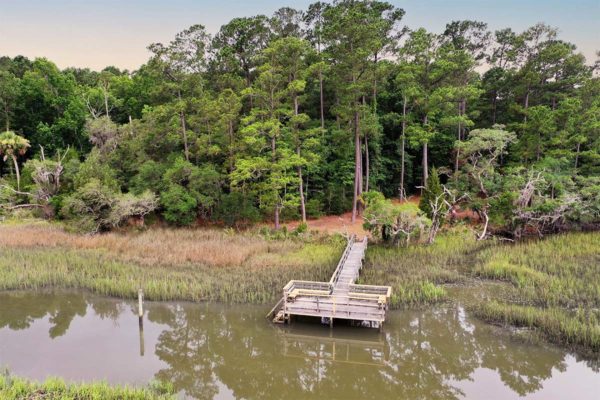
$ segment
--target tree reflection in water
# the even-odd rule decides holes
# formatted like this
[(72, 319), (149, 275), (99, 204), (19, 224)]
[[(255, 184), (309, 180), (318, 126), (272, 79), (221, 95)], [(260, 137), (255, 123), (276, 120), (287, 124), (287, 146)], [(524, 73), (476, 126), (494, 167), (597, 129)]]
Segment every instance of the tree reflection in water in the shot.
[(21, 330), (28, 329), (35, 320), (49, 316), (49, 322), (54, 325), (49, 329), (49, 337), (56, 338), (65, 334), (75, 316), (84, 316), (86, 313), (87, 304), (85, 296), (81, 293), (63, 293), (59, 296), (52, 293), (39, 293), (34, 295), (30, 292), (0, 293), (0, 303), (2, 307), (0, 314), (0, 329), (6, 326), (13, 330)]
[[(552, 368), (564, 370), (564, 352), (551, 347), (542, 347), (533, 353), (532, 346), (513, 341), (507, 334), (494, 334), (491, 327), (475, 322), (469, 322), (461, 308), (450, 307), (418, 312), (397, 313), (379, 342), (354, 340), (323, 335), (328, 329), (316, 325), (299, 333), (272, 326), (243, 307), (201, 307), (189, 305), (156, 307), (149, 315), (152, 321), (166, 323), (171, 327), (160, 335), (156, 354), (170, 366), (158, 372), (157, 378), (169, 380), (189, 395), (202, 399), (212, 399), (218, 391), (217, 381), (229, 388), (237, 398), (263, 398), (273, 396), (293, 398), (310, 398), (332, 393), (340, 397), (379, 396), (386, 398), (454, 399), (464, 395), (454, 382), (472, 379), (476, 369), (482, 367), (497, 371), (503, 383), (521, 396), (541, 388), (542, 381), (552, 376)], [(359, 337), (373, 333), (355, 330)]]
[[(504, 386), (521, 396), (539, 391), (553, 372), (567, 370), (566, 352), (549, 345), (526, 344), (498, 328), (468, 318), (462, 308), (451, 306), (418, 311), (390, 312), (390, 320), (382, 335), (372, 330), (339, 326), (332, 330), (318, 324), (295, 324), (290, 327), (273, 326), (264, 319), (264, 309), (260, 307), (181, 303), (146, 303), (147, 319), (145, 324), (151, 339), (146, 345), (145, 365), (155, 365), (148, 370), (157, 379), (172, 382), (175, 387), (191, 397), (210, 400), (223, 391), (230, 391), (235, 398), (321, 398), (325, 396), (340, 398), (377, 397), (381, 398), (440, 399), (462, 398), (461, 383), (470, 382), (481, 385), (481, 369), (496, 371)], [(130, 345), (139, 338), (130, 331), (138, 323), (134, 303), (96, 297), (87, 294), (65, 292), (53, 293), (0, 293), (0, 329), (21, 330), (29, 329), (35, 320), (47, 318), (51, 326), (48, 333), (50, 339), (66, 334), (77, 315), (85, 319), (81, 322), (91, 329), (105, 319), (113, 320), (114, 324), (105, 336), (90, 338), (100, 346), (104, 342), (122, 340)], [(106, 354), (106, 359), (96, 360), (98, 364), (119, 361), (139, 366), (140, 360), (130, 358), (140, 353), (132, 352), (121, 354)], [(588, 366), (598, 372), (597, 362), (588, 362)], [(71, 339), (67, 333), (63, 345)], [(10, 338), (18, 344), (19, 336)], [(43, 345), (51, 346), (54, 340)]]

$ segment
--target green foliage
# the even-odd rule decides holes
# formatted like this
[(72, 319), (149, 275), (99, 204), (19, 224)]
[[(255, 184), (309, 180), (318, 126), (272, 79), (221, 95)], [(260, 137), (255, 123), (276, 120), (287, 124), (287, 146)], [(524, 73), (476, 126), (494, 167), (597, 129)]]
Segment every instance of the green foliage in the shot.
[[(151, 58), (135, 72), (109, 67), (99, 72), (78, 68), (60, 69), (49, 60), (3, 57), (0, 66), (0, 125), (14, 136), (0, 135), (0, 175), (4, 185), (21, 190), (20, 167), (32, 159), (56, 160), (57, 154), (76, 153), (63, 159), (58, 199), (39, 202), (37, 193), (5, 196), (12, 207), (36, 198), (36, 205), (58, 204), (94, 179), (112, 191), (140, 195), (146, 191), (175, 200), (173, 189), (186, 194), (166, 220), (190, 223), (195, 218), (210, 219), (230, 192), (239, 192), (262, 212), (262, 218), (301, 218), (348, 212), (362, 192), (375, 189), (389, 196), (417, 194), (428, 179), (429, 168), (434, 165), (445, 171), (454, 171), (446, 183), (465, 207), (472, 207), (493, 233), (547, 232), (566, 228), (593, 227), (599, 223), (592, 178), (600, 174), (600, 80), (574, 45), (559, 38), (557, 29), (539, 23), (520, 32), (507, 28), (491, 32), (483, 21), (451, 21), (438, 34), (422, 29), (402, 31), (403, 10), (387, 2), (338, 0), (330, 4), (314, 3), (305, 11), (282, 8), (272, 16), (232, 18), (212, 38), (201, 24), (183, 30), (168, 42), (150, 44)], [(529, 177), (540, 172), (544, 176), (530, 206), (517, 205), (526, 185), (518, 174)], [(23, 194), (41, 186), (31, 180), (29, 169), (23, 177)], [(433, 218), (429, 199), (422, 198), (422, 209)], [(542, 218), (545, 222), (534, 227), (533, 220)], [(159, 214), (171, 207), (163, 202)], [(559, 212), (556, 222), (546, 223)], [(23, 139), (15, 148), (15, 136)], [(482, 63), (490, 67), (480, 73)]]
[(156, 196), (149, 192), (145, 192), (138, 196), (131, 194), (121, 194), (96, 179), (92, 179), (62, 201), (61, 213), (63, 217), (71, 220), (77, 229), (81, 231), (94, 233), (111, 229), (119, 226), (125, 222), (131, 217), (142, 217), (156, 209), (157, 203)]
[(444, 195), (444, 191), (439, 179), (438, 171), (434, 168), (432, 168), (428, 179), (423, 191), (419, 204), (419, 208), (429, 219), (433, 218), (432, 204), (441, 201), (438, 199), (442, 199)]
[(232, 192), (222, 196), (213, 218), (218, 221), (222, 221), (226, 226), (239, 228), (246, 227), (260, 220), (260, 213), (253, 203), (252, 199), (240, 192)]
[(164, 211), (163, 212), (164, 218), (169, 222), (181, 226), (190, 225), (195, 222), (197, 216), (198, 206), (197, 199), (184, 188), (184, 187), (177, 184), (173, 184), (168, 186), (167, 190), (162, 192), (160, 196), (160, 202)]
[(366, 206), (363, 217), (364, 221), (363, 227), (370, 231), (375, 238), (397, 244), (403, 243), (407, 246), (412, 240), (418, 242), (430, 223), (428, 219), (424, 217), (417, 207), (411, 203), (396, 205), (389, 200), (384, 198), (383, 194), (376, 192), (367, 192), (363, 194), (363, 200)]
[(88, 183), (94, 180), (98, 182), (108, 189), (111, 190), (116, 191), (121, 187), (116, 177), (116, 171), (107, 163), (105, 161), (99, 151), (94, 148), (88, 155), (85, 161), (81, 163), (76, 173), (73, 178), (73, 184), (75, 189), (78, 189), (84, 186)]

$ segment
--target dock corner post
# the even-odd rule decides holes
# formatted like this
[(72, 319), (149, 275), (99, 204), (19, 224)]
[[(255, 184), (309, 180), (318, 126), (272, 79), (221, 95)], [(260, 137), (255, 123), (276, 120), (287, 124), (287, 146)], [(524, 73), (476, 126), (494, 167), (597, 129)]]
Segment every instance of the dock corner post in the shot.
[(144, 357), (145, 349), (144, 339), (143, 324), (143, 290), (140, 288), (138, 291), (138, 308), (139, 330), (139, 336), (140, 352), (140, 356)]
[(142, 321), (143, 315), (143, 289), (140, 288), (138, 291), (138, 315), (140, 319), (140, 321)]

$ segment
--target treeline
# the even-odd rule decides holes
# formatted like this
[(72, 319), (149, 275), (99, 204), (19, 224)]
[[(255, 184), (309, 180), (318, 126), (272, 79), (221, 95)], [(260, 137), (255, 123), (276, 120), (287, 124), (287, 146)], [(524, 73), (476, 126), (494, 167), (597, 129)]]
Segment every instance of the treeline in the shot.
[[(466, 20), (449, 22), (440, 34), (402, 26), (403, 10), (386, 2), (341, 0), (330, 3), (316, 2), (303, 11), (283, 7), (273, 15), (233, 19), (212, 36), (199, 24), (180, 32), (170, 43), (149, 45), (150, 60), (133, 73), (110, 66), (99, 72), (76, 68), (58, 69), (50, 60), (0, 57), (0, 120), (7, 131), (0, 135), (2, 189), (0, 194), (4, 212), (33, 208), (48, 217), (71, 219), (87, 230), (104, 230), (152, 212), (173, 225), (190, 225), (201, 219), (221, 221), (231, 226), (271, 218), (277, 228), (282, 219), (307, 218), (352, 210), (355, 218), (365, 205), (364, 192), (379, 191), (389, 198), (421, 193), (434, 166), (440, 170), (443, 186), (459, 203), (468, 203), (487, 223), (489, 210), (502, 209), (493, 222), (512, 225), (515, 212), (545, 215), (582, 199), (599, 209), (600, 135), (600, 82), (574, 45), (559, 39), (556, 29), (540, 24), (518, 33), (509, 28), (490, 32), (484, 22)], [(523, 197), (524, 184), (532, 195)]]

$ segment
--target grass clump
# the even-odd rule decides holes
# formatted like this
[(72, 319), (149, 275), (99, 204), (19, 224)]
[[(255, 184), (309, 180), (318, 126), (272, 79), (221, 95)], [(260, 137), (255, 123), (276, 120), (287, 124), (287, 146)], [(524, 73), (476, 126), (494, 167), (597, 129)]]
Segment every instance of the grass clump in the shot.
[(97, 399), (110, 400), (160, 400), (175, 399), (172, 386), (161, 383), (153, 383), (147, 388), (113, 387), (105, 383), (73, 384), (69, 384), (60, 379), (55, 378), (51, 378), (42, 383), (29, 381), (21, 378), (12, 377), (7, 375), (0, 375), (0, 398), (7, 400), (35, 400), (39, 399), (50, 400), (93, 400)]
[(493, 301), (488, 303), (481, 304), (473, 308), (475, 315), (487, 321), (534, 329), (553, 342), (586, 349), (596, 353), (600, 352), (600, 322), (597, 313), (587, 311), (580, 309), (576, 312), (568, 312), (563, 309), (557, 308), (542, 309), (532, 306), (526, 306), (511, 304), (504, 304)]

